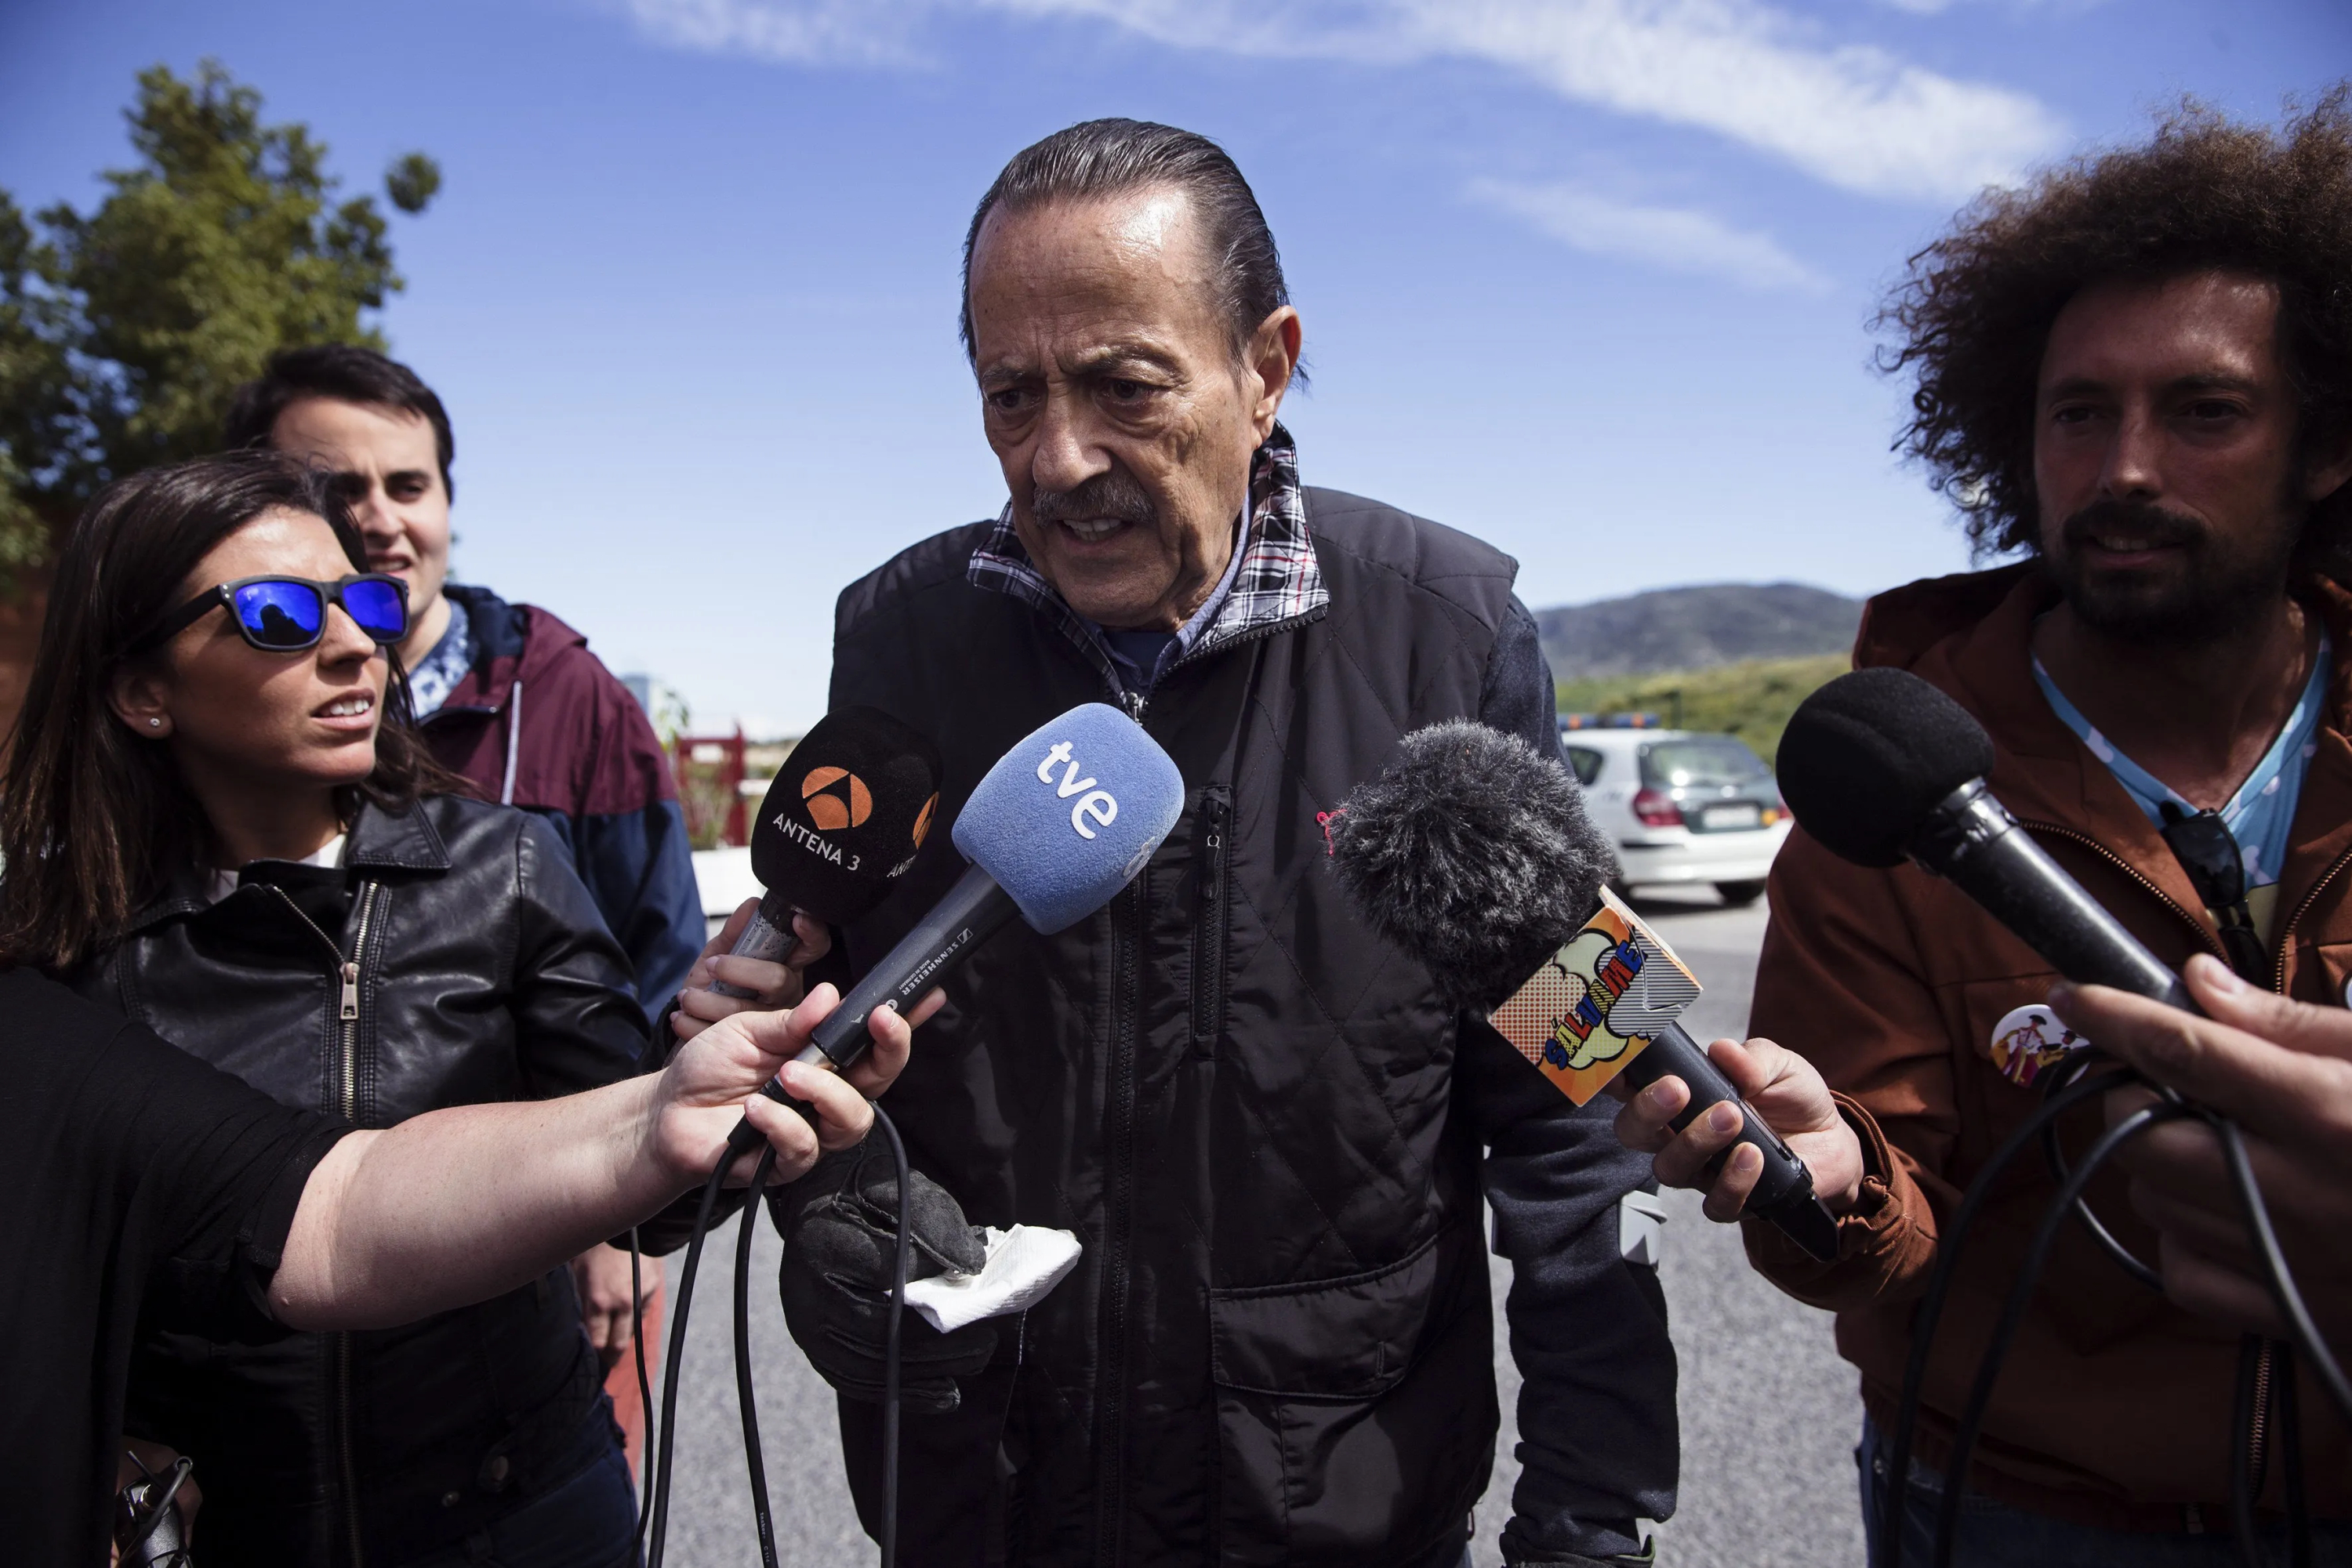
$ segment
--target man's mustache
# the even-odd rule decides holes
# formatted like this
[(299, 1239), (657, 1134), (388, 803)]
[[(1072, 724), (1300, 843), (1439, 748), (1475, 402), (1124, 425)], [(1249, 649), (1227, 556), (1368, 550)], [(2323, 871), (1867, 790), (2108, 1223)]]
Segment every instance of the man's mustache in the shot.
[(2067, 518), (2063, 528), (2063, 538), (2070, 550), (2077, 550), (2099, 538), (2122, 538), (2140, 542), (2154, 547), (2193, 546), (2203, 541), (2207, 529), (2196, 520), (2149, 502), (2108, 499), (2091, 503)]
[(1156, 521), (1156, 508), (1150, 495), (1130, 474), (1116, 466), (1065, 491), (1034, 490), (1031, 513), (1040, 523), (1110, 519), (1147, 526)]

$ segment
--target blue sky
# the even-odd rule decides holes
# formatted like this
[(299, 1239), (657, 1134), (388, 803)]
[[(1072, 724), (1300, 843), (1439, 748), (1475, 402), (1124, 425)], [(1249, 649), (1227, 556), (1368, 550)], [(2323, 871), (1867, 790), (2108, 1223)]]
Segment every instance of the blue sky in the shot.
[(97, 171), (128, 161), (120, 114), (140, 67), (215, 57), (264, 93), (271, 118), (307, 121), (353, 189), (412, 147), (441, 160), (444, 195), (394, 234), (409, 288), (383, 314), (394, 347), (443, 393), (458, 428), (457, 572), (572, 620), (616, 670), (651, 669), (685, 691), (701, 726), (799, 727), (822, 710), (834, 595), (898, 548), (1003, 502), (954, 332), (957, 252), (972, 203), (1013, 151), (1065, 123), (1105, 113), (1161, 119), (1216, 136), (1252, 179), (1285, 253), (1316, 385), (1286, 407), (1308, 481), (1369, 493), (1483, 535), (1520, 559), (1522, 596), (1539, 607), (1684, 582), (1793, 578), (1858, 594), (1968, 563), (1945, 508), (1888, 452), (1903, 390), (1869, 372), (1868, 316), (1902, 264), (1974, 191), (2089, 143), (2138, 139), (2154, 108), (2187, 90), (2261, 119), (2352, 68), (2352, 6), (2330, 0), (249, 0), (0, 2), (0, 183), (27, 205), (94, 199)]

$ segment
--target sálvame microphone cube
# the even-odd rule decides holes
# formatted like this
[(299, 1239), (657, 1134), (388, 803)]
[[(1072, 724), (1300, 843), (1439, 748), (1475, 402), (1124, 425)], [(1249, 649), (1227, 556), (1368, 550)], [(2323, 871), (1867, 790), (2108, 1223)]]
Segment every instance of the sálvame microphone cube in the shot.
[(1520, 988), (1488, 1016), (1494, 1028), (1576, 1104), (1584, 1106), (1679, 1017), (1702, 989), (1696, 978), (1664, 942), (1604, 887), (1600, 908)]

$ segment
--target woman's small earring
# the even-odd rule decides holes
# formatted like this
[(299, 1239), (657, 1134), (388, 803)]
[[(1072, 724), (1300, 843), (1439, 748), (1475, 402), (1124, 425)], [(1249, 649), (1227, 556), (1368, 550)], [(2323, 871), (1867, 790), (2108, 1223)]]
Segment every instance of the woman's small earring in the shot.
[(159, 718), (152, 717), (147, 721), (151, 728), (160, 728), (162, 721)]

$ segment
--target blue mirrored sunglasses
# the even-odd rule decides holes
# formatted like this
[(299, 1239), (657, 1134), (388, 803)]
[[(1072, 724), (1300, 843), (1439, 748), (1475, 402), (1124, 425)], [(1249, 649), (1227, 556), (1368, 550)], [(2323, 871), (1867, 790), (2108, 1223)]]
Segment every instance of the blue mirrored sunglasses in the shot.
[(329, 583), (285, 575), (256, 576), (218, 584), (181, 605), (132, 644), (131, 653), (155, 648), (217, 606), (230, 608), (238, 632), (251, 647), (268, 652), (298, 652), (316, 646), (322, 637), (328, 606), (339, 604), (358, 627), (380, 646), (397, 644), (409, 629), (404, 584), (394, 576), (363, 573)]

